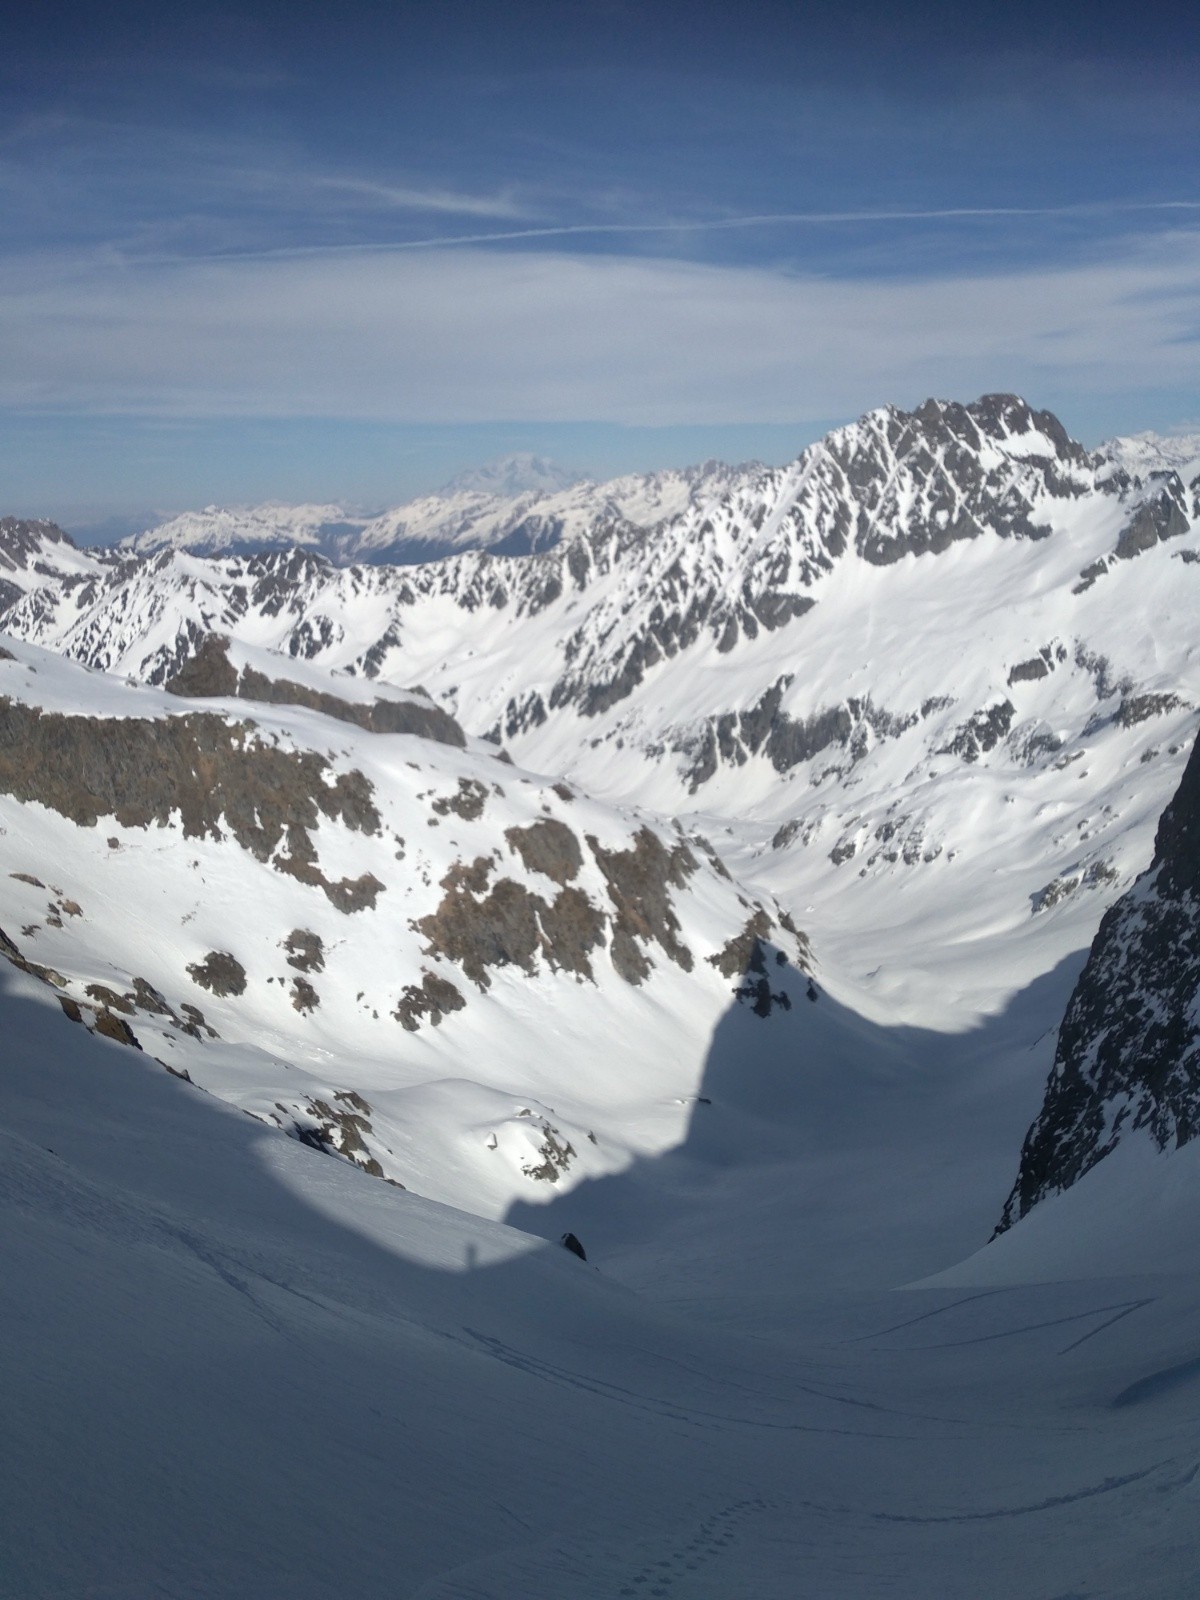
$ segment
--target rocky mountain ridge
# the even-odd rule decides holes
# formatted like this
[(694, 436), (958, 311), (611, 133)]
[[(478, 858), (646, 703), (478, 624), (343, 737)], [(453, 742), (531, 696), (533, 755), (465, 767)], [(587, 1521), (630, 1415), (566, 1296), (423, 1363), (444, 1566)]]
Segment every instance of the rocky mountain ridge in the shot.
[[(1108, 458), (1089, 456), (1048, 413), (1036, 413), (1015, 397), (993, 396), (967, 407), (930, 402), (911, 415), (888, 407), (828, 436), (787, 469), (734, 469), (738, 479), (724, 496), (678, 515), (655, 533), (588, 511), (587, 533), (533, 560), (472, 554), (406, 571), (333, 570), (313, 554), (267, 553), (209, 565), (174, 565), (167, 549), (139, 562), (121, 554), (80, 553), (80, 571), (56, 573), (52, 562), (10, 557), (9, 567), (27, 569), (26, 595), (3, 614), (8, 629), (107, 670), (132, 671), (141, 681), (160, 682), (180, 663), (180, 641), (134, 656), (133, 647), (149, 638), (173, 586), (203, 627), (244, 628), (256, 619), (295, 623), (273, 629), (272, 648), (371, 676), (387, 675), (390, 652), (402, 653), (412, 611), (452, 602), (462, 632), (477, 636), (479, 613), (498, 612), (507, 623), (550, 612), (557, 621), (582, 610), (582, 620), (556, 628), (550, 676), (490, 707), (495, 736), (512, 738), (559, 709), (590, 720), (630, 699), (653, 668), (707, 640), (720, 656), (791, 624), (817, 604), (822, 585), (851, 555), (879, 568), (986, 536), (1038, 541), (1085, 503), (1091, 522), (1112, 527), (1111, 545), (1077, 572), (1080, 594), (1121, 562), (1188, 531), (1200, 515), (1200, 477), (1188, 485), (1172, 470), (1135, 478)], [(463, 665), (452, 641), (442, 666), (448, 674)], [(483, 705), (471, 709), (478, 728)]]
[[(653, 532), (604, 520), (540, 555), (517, 557), (474, 552), (414, 567), (335, 566), (301, 549), (208, 560), (170, 550), (144, 558), (47, 542), (8, 569), (16, 595), (0, 619), (13, 634), (140, 683), (167, 684), (214, 633), (287, 662), (262, 673), (340, 697), (419, 686), (466, 731), (530, 767), (622, 804), (702, 819), (746, 880), (846, 927), (844, 954), (867, 1006), (932, 1020), (948, 1003), (934, 951), (961, 948), (960, 903), (977, 904), (978, 938), (1025, 953), (959, 972), (951, 1003), (964, 1024), (1094, 932), (1086, 923), (1146, 865), (1154, 822), (1175, 784), (1200, 699), (1187, 596), (1200, 575), (1200, 481), (1166, 469), (1137, 474), (1073, 441), (1057, 420), (1008, 395), (962, 405), (932, 401), (910, 413), (883, 407), (807, 450), (791, 467), (744, 473), (725, 495), (660, 524)], [(896, 958), (895, 907), (924, 905), (918, 969)], [(1001, 902), (973, 888), (979, 873), (995, 881)]]
[(1143, 1130), (1159, 1150), (1178, 1148), (1200, 1134), (1200, 745), (1194, 745), (1177, 792), (1160, 819), (1151, 866), (1104, 915), (1059, 1031), (1055, 1058), (1042, 1109), (1025, 1139), (1018, 1175), (997, 1231), (1006, 1231), (1040, 1200), (1069, 1188), (1126, 1139)]

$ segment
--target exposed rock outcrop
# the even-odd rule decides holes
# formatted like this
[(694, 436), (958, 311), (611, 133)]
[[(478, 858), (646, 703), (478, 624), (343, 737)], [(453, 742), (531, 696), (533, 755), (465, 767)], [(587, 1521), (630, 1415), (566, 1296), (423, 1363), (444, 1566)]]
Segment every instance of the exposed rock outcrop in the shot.
[(368, 1140), (374, 1137), (375, 1131), (371, 1121), (372, 1106), (355, 1091), (334, 1091), (329, 1100), (309, 1098), (289, 1106), (277, 1102), (275, 1122), (291, 1137), (322, 1153), (339, 1156), (374, 1177), (384, 1178), (398, 1187), (403, 1187), (393, 1178), (387, 1178), (383, 1166), (371, 1150)]
[(267, 704), (294, 705), (382, 734), (411, 734), (462, 749), (467, 742), (461, 727), (449, 713), (425, 698), (405, 700), (379, 698), (370, 703), (355, 702), (287, 679), (270, 677), (246, 665), (239, 675), (228, 658), (229, 640), (210, 633), (165, 685), (168, 693), (195, 698), (217, 696), (236, 697)]
[(432, 809), (439, 817), (454, 814), (467, 821), (477, 820), (483, 813), (488, 795), (488, 791), (484, 784), (475, 779), (460, 777), (454, 792), (449, 795), (439, 797), (432, 802)]
[(991, 751), (1011, 730), (1017, 709), (1006, 699), (972, 715), (938, 753), (954, 755), (969, 763), (977, 761), (981, 755)]
[(292, 751), (263, 741), (249, 723), (231, 723), (212, 713), (194, 713), (156, 719), (86, 717), (45, 711), (0, 697), (0, 791), (24, 802), (38, 802), (83, 826), (92, 827), (104, 816), (128, 827), (165, 826), (177, 816), (184, 836), (222, 839), (226, 830), (259, 860), (321, 889), (338, 908), (347, 912), (371, 905), (384, 886), (372, 874), (332, 882), (321, 871), (310, 833), (321, 817), (339, 820), (350, 830), (373, 835), (381, 828), (370, 782), (359, 771), (335, 772), (321, 755), (311, 751)]
[(668, 848), (653, 830), (644, 826), (635, 834), (632, 848), (623, 851), (603, 849), (591, 834), (587, 841), (605, 879), (613, 906), (611, 955), (614, 967), (625, 980), (638, 985), (653, 969), (645, 946), (655, 942), (685, 971), (693, 970), (692, 952), (679, 940), (680, 926), (670, 898), (669, 888), (683, 889), (699, 863), (687, 844), (679, 842)]
[(762, 971), (764, 966), (761, 950), (762, 941), (768, 939), (771, 929), (771, 921), (764, 909), (760, 908), (753, 913), (739, 933), (731, 937), (720, 951), (707, 959), (726, 978), (738, 978), (749, 970)]
[(1159, 1149), (1182, 1145), (1200, 1133), (1200, 742), (1193, 749), (1177, 793), (1160, 820), (1152, 866), (1105, 914), (1067, 1009), (1041, 1112), (1025, 1138), (1018, 1174), (996, 1232), (1003, 1232), (1043, 1198), (1070, 1187), (1133, 1132), (1143, 1129)]
[(450, 980), (426, 970), (420, 984), (408, 985), (404, 988), (393, 1015), (407, 1031), (416, 1032), (426, 1017), (435, 1028), (440, 1025), (444, 1017), (465, 1007), (466, 1002), (460, 991)]
[[(526, 866), (563, 886), (551, 900), (509, 876), (489, 883), (494, 863), (487, 857), (456, 863), (441, 881), (445, 894), (436, 910), (413, 924), (427, 940), (425, 954), (454, 962), (480, 989), (490, 987), (490, 969), (513, 965), (532, 975), (542, 959), (550, 969), (569, 972), (581, 979), (593, 979), (592, 953), (607, 942), (614, 969), (628, 982), (639, 985), (653, 969), (647, 946), (656, 944), (676, 963), (690, 972), (694, 959), (679, 937), (680, 925), (671, 900), (671, 889), (683, 889), (700, 863), (683, 841), (668, 847), (650, 827), (641, 827), (628, 850), (607, 850), (590, 834), (586, 842), (606, 882), (610, 907), (597, 906), (584, 889), (572, 882), (583, 866), (583, 852), (573, 831), (554, 819), (544, 818), (526, 827), (508, 829), (506, 839)], [(412, 1017), (420, 1014), (422, 990), (413, 990), (407, 1004)]]
[(291, 1004), (296, 1011), (302, 1015), (309, 1014), (320, 1006), (320, 997), (313, 985), (304, 977), (297, 977), (292, 980), (291, 991)]
[[(785, 988), (772, 991), (769, 974), (770, 967), (786, 967), (789, 959), (784, 951), (770, 949), (766, 942), (772, 931), (772, 921), (760, 906), (751, 916), (741, 931), (730, 939), (721, 950), (707, 959), (725, 976), (739, 978), (732, 991), (739, 1004), (750, 1002), (755, 1015), (766, 1018), (777, 1008), (787, 1011), (791, 1009), (791, 999)], [(810, 979), (809, 987), (810, 999), (815, 997)]]
[(293, 930), (282, 942), (282, 947), (287, 953), (285, 958), (288, 965), (302, 973), (321, 972), (325, 965), (324, 947), (321, 936), (311, 930), (298, 928)]
[(523, 862), (527, 870), (539, 872), (563, 886), (576, 877), (582, 865), (582, 851), (577, 837), (568, 826), (552, 818), (543, 818), (526, 827), (513, 827), (506, 831), (505, 838)]
[(415, 923), (427, 941), (426, 954), (450, 959), (482, 990), (491, 986), (490, 969), (514, 965), (532, 975), (540, 955), (552, 969), (568, 971), (585, 980), (593, 977), (590, 952), (603, 943), (605, 919), (581, 891), (568, 887), (550, 903), (515, 879), (501, 878), (486, 893), (474, 892), (453, 872), (442, 881), (446, 892), (436, 911)]
[(245, 970), (241, 963), (228, 951), (210, 951), (203, 962), (190, 964), (186, 969), (193, 981), (219, 997), (239, 996), (245, 991), (247, 983)]
[(675, 748), (690, 759), (683, 775), (693, 793), (716, 773), (720, 764), (743, 766), (753, 755), (763, 755), (780, 775), (830, 749), (844, 752), (851, 765), (862, 758), (873, 739), (896, 738), (918, 722), (917, 714), (897, 715), (875, 705), (869, 698), (853, 698), (840, 705), (824, 708), (804, 717), (794, 717), (782, 709), (782, 701), (794, 681), (794, 674), (784, 674), (746, 711), (721, 713), (707, 719), (700, 729), (676, 741)]

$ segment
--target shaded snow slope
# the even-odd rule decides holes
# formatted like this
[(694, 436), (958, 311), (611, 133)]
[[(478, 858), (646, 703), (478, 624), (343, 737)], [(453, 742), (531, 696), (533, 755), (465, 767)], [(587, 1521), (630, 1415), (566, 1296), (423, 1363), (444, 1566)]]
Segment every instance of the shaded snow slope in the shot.
[[(1, 1592), (27, 1600), (195, 1593), (218, 1600), (285, 1592), (298, 1600), (385, 1594), (412, 1600), (505, 1600), (542, 1591), (587, 1600), (655, 1592), (701, 1600), (745, 1593), (780, 1600), (811, 1591), (836, 1600), (966, 1593), (984, 1600), (1060, 1600), (1065, 1594), (1176, 1600), (1191, 1592), (1200, 1436), (1194, 1332), (1200, 1308), (1195, 1272), (1023, 1286), (842, 1294), (789, 1292), (786, 1321), (760, 1316), (753, 1336), (685, 1315), (530, 1237), (371, 1182), (171, 1077), (138, 1053), (72, 1027), (36, 980), (0, 966), (6, 1116), (0, 1136), (0, 1250), (10, 1316), (0, 1321), (6, 1403), (0, 1478), (7, 1527)], [(888, 1234), (900, 1221), (833, 1147), (824, 1178)], [(766, 1305), (785, 1264), (761, 1257), (756, 1277)]]

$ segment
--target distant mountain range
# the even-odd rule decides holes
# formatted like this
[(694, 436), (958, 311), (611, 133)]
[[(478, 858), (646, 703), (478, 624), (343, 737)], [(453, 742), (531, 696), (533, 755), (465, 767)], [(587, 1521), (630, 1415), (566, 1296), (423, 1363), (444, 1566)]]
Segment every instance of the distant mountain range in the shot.
[(709, 462), (697, 467), (626, 476), (598, 484), (534, 455), (518, 454), (458, 475), (437, 492), (383, 512), (364, 513), (336, 505), (294, 505), (272, 502), (250, 507), (210, 507), (182, 514), (121, 541), (120, 548), (140, 556), (174, 549), (201, 556), (254, 554), (297, 546), (336, 563), (414, 564), (469, 550), (488, 550), (495, 554), (522, 555), (553, 547), (561, 540), (606, 523), (646, 529), (727, 488), (739, 475), (755, 469)]

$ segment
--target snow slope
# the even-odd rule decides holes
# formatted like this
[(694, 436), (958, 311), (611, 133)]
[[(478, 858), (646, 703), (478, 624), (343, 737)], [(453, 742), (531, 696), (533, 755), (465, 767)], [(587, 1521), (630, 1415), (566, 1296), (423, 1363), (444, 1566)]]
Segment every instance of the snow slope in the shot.
[[(1030, 1222), (1012, 1230), (1004, 1282), (975, 1266), (959, 1284), (888, 1293), (895, 1274), (879, 1273), (851, 1294), (792, 1284), (768, 1315), (781, 1261), (759, 1258), (757, 1325), (747, 1334), (617, 1282), (601, 1251), (601, 1269), (513, 1230), (402, 1193), (289, 1140), (163, 1072), (142, 1055), (73, 1027), (36, 980), (1, 967), (6, 1108), (0, 1139), (0, 1247), (11, 1315), (0, 1321), (6, 1397), (0, 1479), (7, 1528), (0, 1593), (29, 1600), (83, 1600), (84, 1596), (394, 1595), (409, 1600), (506, 1600), (543, 1591), (585, 1600), (646, 1593), (709, 1600), (741, 1593), (783, 1600), (811, 1591), (836, 1600), (966, 1593), (984, 1600), (1061, 1600), (1062, 1595), (1178, 1600), (1192, 1592), (1200, 1416), (1194, 1332), (1200, 1307), (1195, 1244), (1168, 1272), (1150, 1249), (1137, 1276), (1092, 1277), (1092, 1259), (1047, 1283), (1012, 1258)], [(864, 1227), (899, 1240), (903, 1221), (833, 1148), (824, 1174)]]
[[(804, 1034), (807, 945), (772, 901), (745, 895), (702, 837), (513, 768), (485, 744), (370, 729), (336, 712), (366, 709), (361, 679), (333, 712), (280, 700), (184, 696), (136, 687), (15, 642), (0, 663), (0, 927), (24, 960), (45, 969), (88, 1026), (128, 1024), (143, 1049), (254, 1115), (428, 1195), (497, 1216), (514, 1200), (616, 1170), (681, 1138), (709, 1038), (760, 938), (771, 946), (770, 991), (758, 1030)], [(265, 658), (238, 647), (229, 669)], [(386, 698), (389, 711), (422, 704)]]

